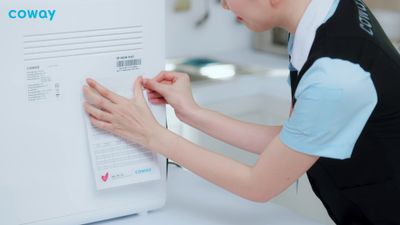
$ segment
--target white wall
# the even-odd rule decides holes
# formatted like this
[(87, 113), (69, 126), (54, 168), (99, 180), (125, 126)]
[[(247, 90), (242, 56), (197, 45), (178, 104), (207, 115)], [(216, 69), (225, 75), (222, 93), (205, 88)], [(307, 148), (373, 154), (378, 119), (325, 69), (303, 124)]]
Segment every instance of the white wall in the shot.
[(225, 10), (217, 3), (217, 0), (210, 0), (210, 12), (209, 19), (201, 28), (195, 28), (196, 21), (200, 19), (204, 13), (206, 4), (206, 0), (191, 0), (192, 4), (189, 11), (181, 13), (174, 13), (174, 7), (176, 0), (166, 0), (166, 54), (167, 58), (171, 58), (185, 56), (197, 56), (216, 52), (220, 52), (247, 47), (251, 47), (251, 32), (243, 25), (236, 23), (235, 16), (232, 12)]

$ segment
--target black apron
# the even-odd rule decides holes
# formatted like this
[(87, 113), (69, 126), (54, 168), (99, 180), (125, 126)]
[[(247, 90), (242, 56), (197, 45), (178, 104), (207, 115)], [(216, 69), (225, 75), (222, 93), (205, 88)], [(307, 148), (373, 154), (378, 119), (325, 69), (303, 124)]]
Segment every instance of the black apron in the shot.
[(351, 158), (344, 160), (321, 158), (315, 164), (307, 173), (313, 190), (323, 203), (332, 219), (339, 225), (365, 225), (374, 224), (379, 225), (400, 224), (400, 56), (389, 40), (376, 20), (369, 10), (361, 0), (341, 0), (335, 14), (317, 30), (316, 36), (307, 61), (300, 72), (292, 71), (290, 76), (292, 88), (293, 106), (297, 103), (294, 96), (297, 87), (303, 75), (313, 64), (317, 60), (323, 57), (346, 60), (355, 64), (359, 64), (364, 70), (370, 73), (378, 96), (378, 102), (355, 145)]

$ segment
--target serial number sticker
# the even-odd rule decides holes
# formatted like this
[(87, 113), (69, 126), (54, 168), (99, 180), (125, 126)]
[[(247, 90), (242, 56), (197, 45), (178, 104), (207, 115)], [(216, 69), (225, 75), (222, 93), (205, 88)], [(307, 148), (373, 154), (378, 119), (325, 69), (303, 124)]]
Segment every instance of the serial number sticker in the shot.
[(124, 56), (120, 57), (117, 57), (116, 60), (116, 64), (117, 72), (130, 71), (136, 70), (140, 69), (140, 68), (142, 64), (142, 59), (140, 58), (136, 58), (133, 56)]

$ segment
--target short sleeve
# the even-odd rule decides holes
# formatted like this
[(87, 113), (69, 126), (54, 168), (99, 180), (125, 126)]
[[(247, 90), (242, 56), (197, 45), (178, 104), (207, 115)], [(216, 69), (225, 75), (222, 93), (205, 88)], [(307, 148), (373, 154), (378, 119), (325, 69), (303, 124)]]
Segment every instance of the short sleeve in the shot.
[(300, 82), (295, 94), (296, 103), (291, 116), (284, 124), (280, 136), (281, 141), (286, 145), (296, 151), (315, 156), (339, 159), (345, 159), (351, 156), (354, 146), (365, 125), (373, 111), (377, 103), (377, 94), (369, 73), (365, 71), (358, 65), (344, 60), (327, 58), (321, 58), (315, 62), (311, 68), (306, 72)]

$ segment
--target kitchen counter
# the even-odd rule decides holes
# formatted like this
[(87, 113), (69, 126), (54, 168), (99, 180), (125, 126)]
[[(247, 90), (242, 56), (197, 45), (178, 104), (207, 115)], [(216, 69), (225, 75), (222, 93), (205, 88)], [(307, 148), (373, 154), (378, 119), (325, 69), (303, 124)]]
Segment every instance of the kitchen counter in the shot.
[(185, 73), (189, 75), (193, 84), (207, 83), (205, 84), (224, 82), (251, 76), (269, 76), (273, 75), (286, 76), (289, 74), (288, 69), (288, 59), (286, 56), (263, 52), (259, 52), (252, 49), (239, 49), (193, 57), (171, 59), (167, 60), (167, 64), (166, 69), (169, 71), (176, 71)]
[(241, 74), (228, 79), (210, 79), (202, 81), (196, 81), (192, 82), (193, 95), (197, 102), (201, 104), (208, 104), (226, 99), (239, 98), (239, 97), (256, 95), (262, 93), (268, 92), (268, 94), (280, 98), (285, 101), (290, 101), (290, 87), (287, 81), (289, 75), (288, 64), (288, 60), (286, 56), (263, 52), (256, 51), (252, 49), (238, 49), (220, 53), (207, 55), (204, 57), (207, 57), (224, 62), (235, 64), (245, 67), (252, 67), (260, 72), (249, 74)]
[(256, 51), (256, 50), (249, 48), (243, 49), (238, 49), (207, 55), (206, 56), (211, 58), (236, 64), (246, 66), (251, 66), (260, 67), (266, 69), (287, 69), (289, 60), (288, 56), (280, 55), (272, 53)]
[(91, 225), (129, 225), (133, 224), (138, 225), (160, 225), (164, 224), (185, 225), (264, 225), (268, 224), (279, 225), (323, 225), (306, 218), (290, 210), (272, 203), (256, 203), (245, 200), (234, 195), (208, 182), (186, 170), (170, 165), (168, 180), (168, 197), (165, 207), (159, 210), (145, 214), (124, 217), (102, 222), (95, 223)]

